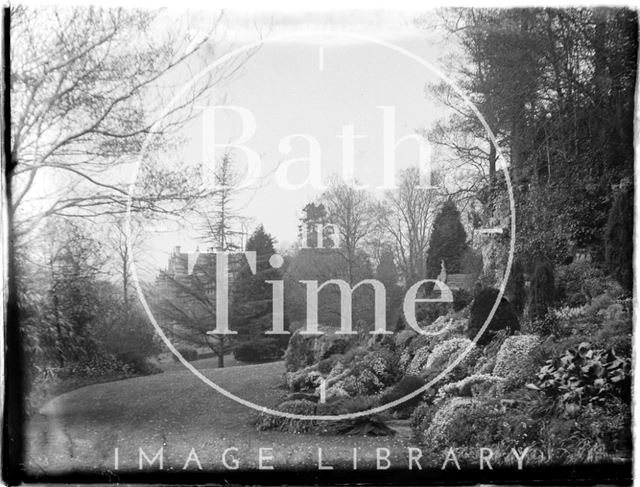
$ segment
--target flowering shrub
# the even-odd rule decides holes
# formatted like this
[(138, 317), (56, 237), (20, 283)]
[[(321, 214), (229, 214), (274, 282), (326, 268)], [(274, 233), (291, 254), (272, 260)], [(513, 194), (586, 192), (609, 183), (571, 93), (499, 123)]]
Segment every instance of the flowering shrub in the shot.
[(510, 384), (515, 385), (522, 384), (533, 371), (534, 360), (530, 353), (540, 344), (540, 338), (535, 335), (520, 335), (510, 337), (506, 339), (499, 351), (496, 360), (496, 364), (493, 373), (494, 375), (505, 378)]
[(471, 366), (476, 360), (478, 355), (477, 350), (472, 341), (466, 338), (460, 337), (452, 338), (436, 346), (428, 358), (426, 363), (422, 369), (422, 376), (431, 379), (448, 367), (470, 348), (471, 350), (446, 377), (450, 381), (458, 380), (466, 375), (470, 370)]
[(411, 353), (407, 349), (403, 350), (400, 356), (398, 365), (400, 372), (404, 373), (408, 370), (407, 369), (411, 363), (413, 357)]
[(322, 374), (318, 371), (317, 371), (315, 366), (310, 366), (294, 372), (289, 372), (285, 374), (285, 378), (288, 389), (292, 391), (305, 391), (309, 392), (315, 389), (319, 384), (322, 378)]
[(428, 359), (431, 354), (431, 347), (424, 347), (417, 350), (410, 363), (406, 370), (406, 375), (419, 375), (426, 364)]
[(552, 310), (548, 311), (544, 318), (534, 319), (532, 321), (528, 322), (523, 325), (523, 332), (533, 335), (548, 336), (552, 335), (559, 336), (566, 334), (571, 329), (562, 327), (562, 322)]
[(474, 406), (473, 401), (469, 398), (454, 397), (442, 405), (435, 413), (427, 429), (423, 431), (422, 440), (428, 445), (435, 448), (455, 446), (449, 442), (454, 431), (459, 428), (459, 422), (462, 417), (470, 413)]

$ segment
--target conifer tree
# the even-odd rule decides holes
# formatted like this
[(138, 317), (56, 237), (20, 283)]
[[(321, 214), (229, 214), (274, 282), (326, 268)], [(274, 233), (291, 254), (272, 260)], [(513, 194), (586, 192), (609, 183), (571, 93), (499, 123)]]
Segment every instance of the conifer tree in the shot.
[(461, 272), (461, 262), (467, 248), (467, 236), (460, 219), (460, 214), (454, 202), (448, 199), (443, 205), (441, 209), (435, 218), (429, 242), (426, 264), (427, 279), (435, 279), (440, 273), (442, 260), (448, 274)]

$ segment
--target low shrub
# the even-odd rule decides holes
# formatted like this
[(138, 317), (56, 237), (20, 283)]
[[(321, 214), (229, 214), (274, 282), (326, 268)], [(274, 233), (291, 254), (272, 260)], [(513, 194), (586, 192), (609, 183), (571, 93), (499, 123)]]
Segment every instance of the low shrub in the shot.
[[(260, 413), (254, 424), (259, 431), (276, 430), (294, 433), (304, 433), (314, 431), (318, 426), (316, 421), (283, 417), (267, 413)], [(293, 400), (291, 401), (286, 401), (275, 407), (278, 411), (305, 416), (316, 415), (316, 403), (306, 400)]]
[(624, 296), (625, 292), (621, 285), (611, 278), (606, 276), (605, 272), (592, 262), (579, 261), (566, 265), (558, 267), (556, 274), (558, 285), (558, 292), (560, 297), (564, 304), (572, 307), (581, 306), (587, 303), (592, 299), (607, 292), (614, 300)]
[(240, 343), (234, 349), (233, 353), (236, 360), (248, 363), (261, 363), (278, 360), (282, 358), (283, 351), (275, 341), (271, 340), (256, 340), (256, 341)]
[(162, 373), (162, 369), (156, 365), (152, 363), (145, 357), (135, 352), (130, 351), (117, 354), (116, 357), (119, 361), (127, 365), (132, 373), (138, 375), (150, 375), (160, 373)]
[(414, 439), (419, 443), (424, 443), (424, 433), (429, 427), (437, 410), (437, 406), (427, 402), (423, 402), (414, 409), (410, 417), (409, 422), (413, 432)]
[(543, 319), (534, 319), (523, 324), (522, 331), (530, 335), (548, 336), (552, 335), (561, 336), (572, 331), (562, 326), (562, 322), (554, 312), (553, 310), (549, 310)]
[[(423, 379), (417, 376), (407, 375), (402, 378), (399, 382), (380, 396), (379, 404), (384, 405), (396, 401), (423, 387), (426, 383)], [(413, 409), (422, 401), (421, 394), (419, 394), (412, 398), (395, 407), (396, 410), (405, 409)]]
[[(177, 350), (184, 359), (188, 361), (194, 361), (198, 359), (198, 354), (197, 350), (190, 348), (179, 348)], [(178, 362), (178, 358), (175, 356), (173, 356), (173, 360), (177, 362)]]
[(316, 366), (312, 365), (303, 369), (298, 370), (294, 372), (287, 372), (285, 375), (285, 380), (288, 390), (295, 392), (314, 392), (320, 383), (322, 376), (320, 372), (316, 370)]

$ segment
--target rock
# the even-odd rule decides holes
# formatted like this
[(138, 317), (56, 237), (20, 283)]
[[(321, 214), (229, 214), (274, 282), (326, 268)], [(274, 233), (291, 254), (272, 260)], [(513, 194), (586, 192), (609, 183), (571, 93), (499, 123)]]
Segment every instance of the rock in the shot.
[(299, 329), (294, 332), (289, 341), (285, 354), (285, 367), (288, 372), (294, 372), (314, 363), (313, 340), (307, 335), (301, 335), (301, 329)]
[(486, 393), (492, 390), (499, 390), (501, 385), (505, 382), (504, 378), (488, 374), (474, 374), (459, 381), (444, 385), (439, 391), (439, 395), (446, 397), (471, 397), (480, 394)]
[(407, 346), (411, 340), (418, 336), (416, 332), (412, 330), (403, 330), (396, 334), (394, 340), (395, 346), (399, 348), (403, 348)]
[(507, 379), (509, 381), (518, 383), (523, 382), (533, 373), (534, 361), (530, 354), (532, 350), (541, 343), (540, 337), (536, 335), (519, 335), (508, 337), (503, 343), (497, 355), (496, 364), (493, 371), (493, 375)]
[(352, 336), (348, 335), (342, 335), (336, 334), (334, 328), (324, 328), (320, 327), (321, 331), (325, 333), (312, 339), (312, 347), (315, 363), (330, 356), (336, 354), (343, 354), (354, 344), (354, 340)]
[(293, 372), (336, 354), (342, 354), (353, 345), (353, 337), (349, 335), (340, 335), (335, 333), (335, 329), (321, 326), (318, 330), (324, 333), (321, 335), (305, 335), (301, 333), (305, 328), (296, 330), (291, 337), (285, 355), (285, 367), (288, 372)]

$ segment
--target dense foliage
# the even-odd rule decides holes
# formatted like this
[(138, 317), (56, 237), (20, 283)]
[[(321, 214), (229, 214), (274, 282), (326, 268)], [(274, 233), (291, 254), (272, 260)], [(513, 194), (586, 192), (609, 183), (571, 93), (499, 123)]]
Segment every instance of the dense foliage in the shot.
[[(480, 332), (497, 300), (498, 294), (498, 289), (488, 288), (484, 288), (477, 291), (471, 306), (467, 334), (472, 340)], [(520, 330), (519, 321), (511, 305), (504, 297), (499, 304), (490, 322), (484, 332), (478, 339), (478, 344), (480, 345), (488, 343), (498, 331), (505, 329), (511, 332)]]
[(631, 290), (633, 285), (633, 222), (634, 212), (633, 191), (626, 186), (615, 196), (608, 218), (605, 235), (605, 261), (610, 273), (614, 276), (625, 289)]

